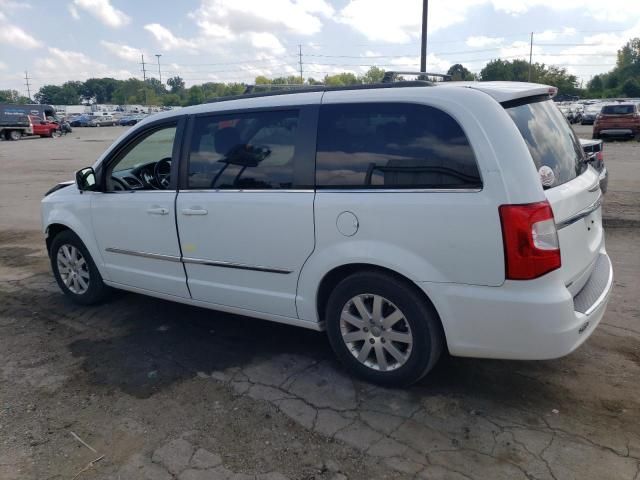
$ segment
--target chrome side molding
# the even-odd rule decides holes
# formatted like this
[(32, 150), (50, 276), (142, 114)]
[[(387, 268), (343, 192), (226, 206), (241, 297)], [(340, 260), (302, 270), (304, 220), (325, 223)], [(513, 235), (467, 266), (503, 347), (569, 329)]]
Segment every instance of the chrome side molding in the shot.
[(106, 248), (105, 250), (110, 253), (114, 253), (132, 256), (161, 260), (169, 261), (174, 262), (180, 262), (181, 258), (178, 256), (159, 254), (145, 252), (133, 251), (115, 248)]
[(236, 269), (257, 271), (270, 273), (285, 274), (289, 274), (293, 272), (290, 270), (264, 266), (250, 265), (238, 263), (222, 261), (215, 261), (195, 258), (187, 257), (183, 257), (182, 260), (185, 264), (194, 264)]
[(217, 261), (187, 257), (182, 257), (170, 255), (160, 254), (127, 250), (109, 247), (105, 249), (106, 252), (139, 257), (160, 260), (175, 262), (182, 262), (186, 264), (193, 264), (235, 269), (255, 271), (280, 274), (291, 274), (292, 270), (256, 265), (252, 265), (222, 261)]

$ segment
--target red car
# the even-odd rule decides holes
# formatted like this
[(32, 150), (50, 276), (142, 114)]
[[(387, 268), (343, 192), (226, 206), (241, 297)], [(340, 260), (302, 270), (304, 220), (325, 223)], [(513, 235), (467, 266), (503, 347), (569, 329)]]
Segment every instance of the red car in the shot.
[(37, 116), (31, 115), (28, 117), (31, 121), (33, 128), (33, 134), (38, 135), (42, 137), (52, 137), (56, 134), (59, 129), (59, 124), (56, 122), (45, 120)]
[(637, 105), (632, 103), (605, 105), (595, 119), (593, 131), (593, 139), (617, 137), (635, 138), (640, 141), (640, 115)]

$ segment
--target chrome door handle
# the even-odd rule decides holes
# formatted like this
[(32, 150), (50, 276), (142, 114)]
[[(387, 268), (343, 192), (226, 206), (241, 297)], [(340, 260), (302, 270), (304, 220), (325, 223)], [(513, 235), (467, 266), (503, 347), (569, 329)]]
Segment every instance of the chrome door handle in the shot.
[(167, 208), (159, 207), (154, 207), (147, 209), (147, 213), (153, 215), (166, 215), (170, 212)]
[(184, 209), (180, 212), (184, 215), (190, 216), (195, 215), (207, 215), (208, 211), (205, 209), (194, 208), (192, 209)]

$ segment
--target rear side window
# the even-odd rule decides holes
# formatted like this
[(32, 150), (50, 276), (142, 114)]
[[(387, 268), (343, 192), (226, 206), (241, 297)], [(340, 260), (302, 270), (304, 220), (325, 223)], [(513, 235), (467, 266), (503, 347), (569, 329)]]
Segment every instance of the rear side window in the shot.
[(632, 114), (636, 111), (633, 105), (609, 105), (602, 108), (602, 114), (609, 115), (621, 115)]
[(188, 189), (288, 189), (293, 187), (294, 161), (298, 123), (298, 111), (283, 111), (259, 112), (201, 117), (196, 118), (191, 143), (189, 160)]
[(318, 188), (394, 188), (433, 188), (437, 189), (458, 188), (481, 188), (482, 184), (474, 153), (466, 136), (457, 122), (449, 115), (438, 109), (424, 105), (393, 103), (370, 103), (366, 104), (332, 104), (322, 106), (319, 120), (316, 163), (316, 183)]
[(588, 167), (583, 160), (583, 152), (578, 139), (561, 112), (551, 100), (545, 100), (522, 104), (505, 109), (516, 125), (527, 145), (537, 169), (541, 174), (547, 169), (541, 171), (542, 167), (548, 167), (553, 171), (553, 175), (545, 173), (546, 183), (543, 188), (551, 188), (567, 182), (575, 178), (583, 172)]

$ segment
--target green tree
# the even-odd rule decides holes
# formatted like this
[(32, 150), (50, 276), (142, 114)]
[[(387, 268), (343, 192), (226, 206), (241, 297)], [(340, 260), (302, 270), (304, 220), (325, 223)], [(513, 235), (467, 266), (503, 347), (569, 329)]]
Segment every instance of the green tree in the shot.
[(23, 96), (16, 90), (0, 90), (0, 103), (23, 104), (27, 104), (32, 103), (32, 100), (27, 97)]
[(640, 83), (636, 79), (632, 78), (628, 78), (623, 84), (621, 88), (621, 91), (625, 96), (635, 98), (640, 97)]
[(356, 75), (350, 72), (344, 72), (339, 74), (331, 75), (332, 76), (326, 75), (324, 79), (324, 84), (328, 86), (345, 86), (357, 84), (360, 84), (361, 82)]
[(602, 76), (600, 75), (596, 75), (588, 82), (587, 87), (591, 95), (599, 95), (602, 93), (603, 87), (603, 83)]
[(203, 88), (200, 86), (195, 85), (187, 89), (187, 94), (185, 102), (185, 105), (194, 105), (203, 103), (205, 98)]
[(362, 83), (366, 84), (381, 83), (386, 71), (375, 66), (372, 66), (361, 78)]
[(100, 104), (113, 102), (113, 95), (114, 93), (122, 83), (122, 81), (107, 77), (103, 78), (91, 78), (85, 81), (80, 91), (80, 93), (84, 101), (88, 103), (98, 103)]
[(175, 76), (173, 77), (172, 77), (167, 80), (167, 84), (170, 88), (170, 92), (174, 94), (176, 94), (182, 92), (185, 88), (185, 83), (183, 79), (179, 76)]
[(446, 74), (451, 76), (451, 80), (455, 81), (470, 80), (475, 80), (476, 76), (461, 64), (453, 64), (448, 70)]

